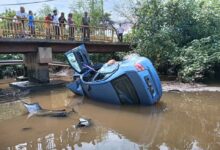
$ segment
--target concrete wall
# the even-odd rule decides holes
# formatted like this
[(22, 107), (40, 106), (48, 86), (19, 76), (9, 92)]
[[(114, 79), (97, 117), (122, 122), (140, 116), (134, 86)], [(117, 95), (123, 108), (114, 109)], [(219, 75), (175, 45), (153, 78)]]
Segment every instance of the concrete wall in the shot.
[(52, 48), (48, 47), (39, 47), (37, 53), (27, 53), (25, 54), (24, 63), (27, 69), (27, 75), (29, 79), (29, 81), (36, 82), (44, 83), (48, 83), (49, 81), (49, 68), (48, 63), (51, 63), (52, 61)]

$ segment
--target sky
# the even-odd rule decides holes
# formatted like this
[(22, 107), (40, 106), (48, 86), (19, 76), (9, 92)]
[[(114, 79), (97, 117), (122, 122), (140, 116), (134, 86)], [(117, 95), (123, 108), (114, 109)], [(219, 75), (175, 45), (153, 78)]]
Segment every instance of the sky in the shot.
[[(30, 9), (31, 10), (35, 13), (38, 13), (39, 9), (41, 8), (43, 4), (47, 4), (51, 6), (52, 8), (56, 7), (59, 11), (60, 12), (65, 12), (65, 14), (68, 14), (70, 11), (69, 6), (70, 8), (70, 4), (71, 4), (77, 0), (53, 0), (55, 1), (46, 2), (31, 4), (23, 5), (25, 8), (27, 13)], [(0, 0), (0, 13), (4, 12), (7, 8), (18, 11), (20, 6), (21, 5), (11, 6), (3, 6), (1, 5), (8, 4), (13, 4), (20, 3), (31, 2), (42, 1), (46, 1), (44, 0), (6, 0)], [(112, 20), (116, 21), (117, 22), (121, 20), (123, 20), (123, 18), (118, 17), (118, 14), (114, 12), (114, 7), (118, 2), (119, 0), (108, 0), (104, 0), (104, 11), (112, 14)], [(121, 1), (127, 1), (125, 0), (120, 0)]]

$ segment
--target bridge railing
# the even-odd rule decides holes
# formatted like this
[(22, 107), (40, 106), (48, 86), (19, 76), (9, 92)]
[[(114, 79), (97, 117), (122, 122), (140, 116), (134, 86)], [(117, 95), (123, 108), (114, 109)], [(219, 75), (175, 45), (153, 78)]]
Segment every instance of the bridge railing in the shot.
[(5, 38), (27, 38), (40, 39), (44, 39), (51, 40), (49, 39), (64, 40), (70, 40), (81, 41), (85, 40), (83, 36), (83, 28), (88, 27), (90, 35), (89, 38), (90, 41), (114, 42), (118, 41), (116, 33), (114, 29), (110, 27), (105, 27), (83, 26), (70, 26), (66, 23), (58, 25), (58, 29), (52, 22), (49, 22), (37, 20), (34, 21), (34, 28), (29, 27), (29, 22), (28, 20), (24, 20), (4, 17), (0, 17), (0, 37)]

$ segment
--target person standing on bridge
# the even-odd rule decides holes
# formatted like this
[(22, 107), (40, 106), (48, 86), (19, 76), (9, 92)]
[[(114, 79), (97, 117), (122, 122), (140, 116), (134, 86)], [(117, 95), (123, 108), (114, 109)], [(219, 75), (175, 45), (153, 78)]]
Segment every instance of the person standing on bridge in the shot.
[(59, 18), (60, 27), (61, 33), (61, 37), (63, 40), (64, 36), (65, 24), (67, 21), (65, 17), (64, 12), (61, 12), (61, 16)]
[(57, 13), (57, 10), (54, 10), (53, 13), (52, 20), (53, 24), (53, 28), (55, 35), (55, 39), (59, 39), (60, 34), (59, 21)]
[(52, 15), (49, 13), (45, 18), (45, 23), (46, 35), (46, 39), (51, 39), (51, 24), (53, 20), (52, 19)]
[(34, 17), (32, 12), (30, 9), (28, 17), (28, 25), (30, 33), (30, 35), (34, 37), (35, 35), (35, 30)]
[(24, 38), (25, 32), (25, 21), (28, 17), (27, 13), (25, 13), (25, 8), (24, 7), (20, 7), (20, 11), (18, 11), (16, 12), (16, 16), (19, 22), (21, 22), (21, 34), (20, 32), (22, 38), (23, 36)]
[(83, 32), (83, 40), (85, 41), (89, 41), (90, 39), (90, 28), (89, 30), (90, 17), (88, 17), (88, 13), (86, 12), (84, 12), (84, 17), (82, 18)]
[(72, 18), (72, 13), (69, 13), (68, 16), (68, 20), (67, 20), (69, 28), (69, 40), (74, 40), (74, 22)]
[(119, 25), (119, 29), (118, 27), (117, 32), (119, 42), (123, 42), (123, 34), (124, 30), (121, 25), (121, 22)]

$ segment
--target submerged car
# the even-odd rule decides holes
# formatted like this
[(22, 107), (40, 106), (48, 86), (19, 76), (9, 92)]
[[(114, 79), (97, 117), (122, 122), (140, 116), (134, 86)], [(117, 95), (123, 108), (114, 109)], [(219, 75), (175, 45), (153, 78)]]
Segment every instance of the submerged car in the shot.
[(86, 96), (94, 100), (105, 102), (113, 104), (132, 104), (147, 105), (151, 105), (159, 101), (162, 95), (162, 91), (161, 84), (159, 77), (154, 67), (149, 59), (140, 56), (136, 54), (132, 54), (127, 56), (121, 61), (117, 61), (111, 60), (107, 63), (100, 67), (93, 66), (90, 60), (86, 49), (84, 45), (81, 45), (65, 53), (65, 55), (70, 65), (75, 71), (74, 77), (74, 81), (66, 86), (77, 95)]

